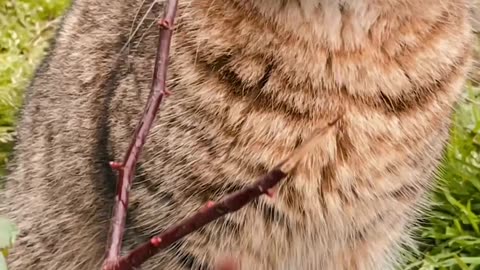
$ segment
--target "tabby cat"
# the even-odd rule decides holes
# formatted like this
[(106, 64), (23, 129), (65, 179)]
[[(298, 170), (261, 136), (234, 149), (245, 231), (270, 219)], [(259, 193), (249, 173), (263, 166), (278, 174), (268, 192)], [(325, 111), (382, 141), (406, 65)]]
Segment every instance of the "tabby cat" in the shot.
[[(413, 248), (412, 231), (429, 204), (429, 196), (448, 138), (453, 108), (458, 101), (471, 63), (472, 38), (470, 1), (464, 0), (181, 0), (173, 42), (168, 85), (173, 94), (166, 99), (152, 129), (140, 161), (131, 195), (124, 246), (126, 251), (195, 211), (207, 202), (239, 189), (269, 170), (309, 137), (314, 129), (337, 118), (336, 126), (301, 161), (293, 174), (280, 185), (274, 198), (263, 197), (239, 211), (204, 227), (148, 261), (141, 269), (211, 269), (221, 258), (234, 257), (242, 270), (387, 270), (402, 266), (404, 250)], [(104, 257), (115, 189), (116, 174), (109, 168), (109, 161), (122, 159), (149, 94), (158, 36), (157, 21), (163, 13), (165, 2), (150, 0), (76, 0), (66, 15), (48, 57), (40, 67), (27, 94), (18, 129), (18, 140), (6, 189), (2, 194), (0, 214), (13, 218), (22, 232), (9, 260), (11, 270), (45, 269), (80, 270), (100, 269)]]

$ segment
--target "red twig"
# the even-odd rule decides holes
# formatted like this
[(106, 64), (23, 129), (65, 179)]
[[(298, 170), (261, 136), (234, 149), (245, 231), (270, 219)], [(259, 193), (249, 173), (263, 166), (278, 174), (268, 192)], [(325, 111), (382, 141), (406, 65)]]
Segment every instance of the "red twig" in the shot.
[(129, 254), (121, 258), (118, 262), (117, 267), (109, 269), (120, 270), (131, 270), (139, 266), (148, 259), (160, 251), (187, 235), (195, 231), (209, 223), (229, 213), (237, 211), (247, 204), (263, 194), (272, 195), (272, 189), (294, 169), (299, 160), (304, 156), (305, 152), (312, 148), (313, 144), (317, 142), (337, 121), (331, 123), (315, 132), (313, 137), (292, 153), (287, 159), (276, 166), (270, 171), (255, 182), (238, 191), (228, 195), (216, 203), (209, 202), (193, 215), (172, 226), (159, 235), (152, 238), (147, 242), (135, 249)]
[(128, 255), (120, 259), (119, 266), (116, 270), (131, 270), (139, 266), (149, 258), (155, 254), (160, 250), (167, 247), (188, 234), (193, 232), (210, 222), (228, 213), (236, 211), (271, 188), (287, 175), (279, 169), (276, 168), (264, 176), (257, 182), (247, 187), (228, 196), (217, 203), (208, 203), (201, 209), (193, 215), (176, 224), (157, 236), (151, 238), (149, 242), (143, 244), (135, 249)]
[(178, 0), (169, 0), (166, 9), (165, 17), (159, 22), (160, 28), (159, 42), (157, 50), (154, 72), (154, 77), (149, 99), (144, 111), (142, 118), (137, 127), (123, 162), (122, 163), (112, 162), (110, 164), (113, 169), (118, 171), (117, 193), (116, 193), (114, 213), (112, 223), (109, 247), (107, 257), (104, 265), (104, 269), (113, 269), (118, 262), (121, 249), (124, 231), (126, 214), (128, 206), (129, 191), (133, 180), (136, 165), (146, 139), (164, 96), (169, 93), (166, 89), (167, 68), (174, 22), (177, 8)]

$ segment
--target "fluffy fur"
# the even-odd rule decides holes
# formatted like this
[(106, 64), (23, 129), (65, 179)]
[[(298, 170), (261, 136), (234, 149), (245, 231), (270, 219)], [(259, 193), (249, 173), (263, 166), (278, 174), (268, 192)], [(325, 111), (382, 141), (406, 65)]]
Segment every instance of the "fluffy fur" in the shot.
[[(181, 0), (177, 27), (173, 43), (169, 85), (174, 94), (167, 99), (148, 139), (132, 192), (125, 243), (126, 250), (189, 214), (205, 203), (237, 189), (264, 173), (303, 141), (316, 127), (341, 116), (335, 130), (304, 158), (292, 177), (282, 184), (275, 199), (262, 198), (238, 212), (205, 227), (150, 260), (142, 269), (209, 269), (224, 256), (233, 256), (241, 262), (241, 269), (372, 270), (394, 269), (401, 261), (401, 249), (412, 244), (410, 233), (419, 215), (428, 203), (428, 195), (447, 140), (453, 106), (458, 100), (470, 62), (472, 39), (468, 0)], [(102, 261), (113, 202), (115, 179), (107, 161), (121, 159), (148, 96), (158, 32), (153, 25), (163, 9), (151, 0), (76, 0), (66, 16), (51, 53), (40, 68), (28, 93), (18, 130), (18, 142), (0, 212), (14, 219), (23, 231), (9, 261), (12, 270), (39, 269), (97, 269)]]

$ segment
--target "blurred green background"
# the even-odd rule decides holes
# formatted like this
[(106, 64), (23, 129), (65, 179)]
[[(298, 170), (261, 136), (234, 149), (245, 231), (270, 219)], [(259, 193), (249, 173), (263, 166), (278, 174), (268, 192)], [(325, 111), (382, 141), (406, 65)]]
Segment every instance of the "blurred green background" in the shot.
[[(453, 128), (451, 141), (446, 158), (440, 174), (442, 185), (434, 194), (434, 209), (426, 219), (418, 235), (421, 246), (420, 255), (407, 255), (410, 265), (404, 269), (450, 269), (454, 270), (480, 269), (480, 86), (470, 81), (465, 88), (465, 102), (458, 107)], [(69, 4), (70, 0), (0, 0), (0, 178), (5, 174), (5, 164), (11, 152), (15, 136), (15, 122), (17, 110), (21, 104), (23, 91), (33, 76), (34, 69), (40, 62), (54, 34), (60, 18)], [(476, 69), (472, 77), (480, 73)]]
[(33, 74), (34, 69), (41, 60), (49, 43), (49, 39), (53, 36), (55, 29), (60, 17), (69, 4), (68, 0), (0, 0), (0, 175), (5, 173), (5, 163), (11, 150), (14, 137), (14, 128), (16, 112), (22, 101), (22, 95), (23, 91), (28, 84)]

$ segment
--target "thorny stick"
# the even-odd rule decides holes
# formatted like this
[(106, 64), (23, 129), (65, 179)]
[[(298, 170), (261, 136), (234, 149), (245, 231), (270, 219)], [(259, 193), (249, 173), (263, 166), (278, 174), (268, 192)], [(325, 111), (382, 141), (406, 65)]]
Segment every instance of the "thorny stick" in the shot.
[(160, 251), (187, 235), (195, 231), (209, 223), (229, 213), (237, 211), (247, 204), (263, 194), (269, 194), (271, 189), (275, 187), (279, 182), (292, 172), (300, 160), (305, 156), (306, 152), (312, 149), (336, 123), (339, 117), (326, 126), (315, 130), (313, 136), (290, 154), (291, 155), (281, 162), (266, 174), (261, 177), (255, 182), (234, 193), (229, 194), (218, 202), (209, 202), (194, 214), (167, 229), (161, 234), (150, 239), (150, 241), (143, 244), (135, 249), (128, 255), (120, 258), (115, 268), (108, 268), (108, 270), (131, 270), (139, 266), (148, 259)]
[(136, 164), (146, 139), (164, 96), (169, 93), (166, 89), (167, 68), (174, 22), (177, 10), (178, 0), (168, 0), (164, 18), (159, 23), (160, 29), (159, 38), (154, 71), (154, 76), (151, 91), (142, 118), (135, 131), (134, 135), (123, 162), (122, 163), (112, 162), (110, 164), (113, 169), (118, 171), (117, 191), (115, 201), (114, 215), (112, 221), (109, 245), (107, 257), (104, 265), (104, 269), (108, 269), (117, 264), (121, 249), (128, 203), (129, 192), (134, 175)]

